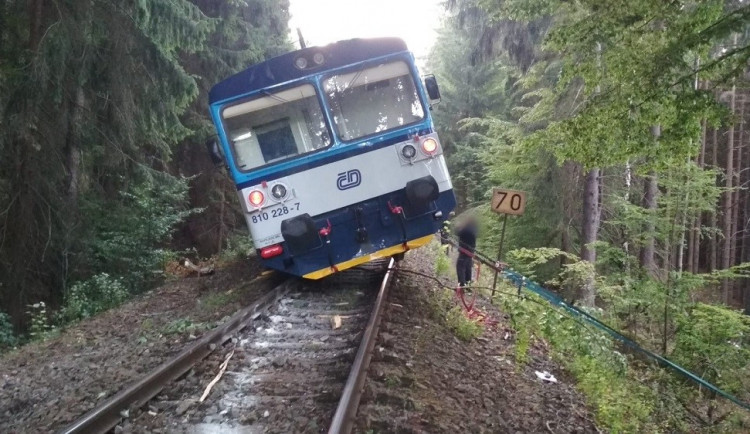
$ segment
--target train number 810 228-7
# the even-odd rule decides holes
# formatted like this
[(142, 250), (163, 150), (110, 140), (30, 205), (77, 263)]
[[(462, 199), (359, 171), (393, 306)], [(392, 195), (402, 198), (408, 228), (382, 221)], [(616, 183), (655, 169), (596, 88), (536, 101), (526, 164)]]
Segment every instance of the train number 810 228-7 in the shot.
[(300, 203), (296, 202), (287, 206), (288, 205), (283, 205), (280, 207), (272, 209), (269, 211), (262, 211), (256, 214), (251, 217), (252, 223), (258, 223), (269, 220), (269, 218), (275, 218), (283, 216), (288, 214), (292, 211), (297, 211), (300, 207)]

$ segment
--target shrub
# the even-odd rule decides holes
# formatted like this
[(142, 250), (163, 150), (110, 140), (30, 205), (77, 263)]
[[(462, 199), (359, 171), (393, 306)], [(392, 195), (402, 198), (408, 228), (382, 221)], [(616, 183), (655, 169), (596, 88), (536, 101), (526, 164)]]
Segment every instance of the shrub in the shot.
[(26, 312), (30, 319), (29, 340), (33, 341), (46, 339), (55, 331), (55, 327), (51, 325), (46, 306), (44, 302), (40, 302), (27, 306)]
[(73, 285), (65, 299), (64, 305), (60, 313), (61, 317), (66, 322), (87, 318), (105, 310), (109, 309), (118, 305), (125, 301), (129, 295), (122, 278), (114, 278), (106, 273), (100, 273), (85, 281), (79, 282)]
[(192, 214), (200, 210), (186, 209), (188, 184), (186, 179), (172, 177), (165, 174), (147, 176), (135, 183), (125, 192), (121, 192), (118, 201), (101, 202), (97, 201), (88, 202), (85, 209), (92, 231), (91, 238), (87, 240), (88, 248), (92, 251), (94, 260), (89, 266), (96, 273), (106, 273), (123, 278), (123, 284), (134, 293), (144, 292), (159, 276), (167, 262), (176, 258), (175, 253), (165, 247), (173, 232), (176, 225)]
[(3, 312), (0, 312), (0, 349), (14, 347), (18, 342), (18, 340), (14, 333), (13, 327), (10, 320), (10, 316)]
[(673, 356), (675, 360), (695, 372), (701, 373), (703, 377), (731, 393), (746, 392), (750, 386), (747, 375), (750, 364), (750, 318), (737, 312), (724, 307), (697, 303), (686, 316), (678, 318), (678, 329)]
[(245, 259), (252, 254), (255, 250), (250, 234), (245, 230), (236, 230), (227, 239), (225, 248), (219, 253), (219, 260), (222, 262), (233, 262), (239, 260)]

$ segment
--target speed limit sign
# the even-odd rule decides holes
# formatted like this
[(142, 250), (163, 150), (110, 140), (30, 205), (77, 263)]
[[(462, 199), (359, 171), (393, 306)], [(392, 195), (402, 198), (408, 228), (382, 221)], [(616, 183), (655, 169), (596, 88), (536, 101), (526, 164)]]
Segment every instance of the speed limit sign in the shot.
[(526, 193), (521, 191), (502, 189), (496, 187), (493, 191), (491, 206), (492, 211), (500, 214), (521, 215), (524, 213), (526, 202)]

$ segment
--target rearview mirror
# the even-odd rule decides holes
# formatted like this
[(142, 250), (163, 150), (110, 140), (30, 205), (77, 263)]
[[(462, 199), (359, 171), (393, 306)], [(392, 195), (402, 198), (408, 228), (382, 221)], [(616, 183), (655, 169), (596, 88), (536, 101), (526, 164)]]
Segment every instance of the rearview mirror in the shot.
[(214, 165), (218, 166), (224, 162), (223, 157), (221, 153), (219, 145), (216, 139), (213, 138), (206, 141), (205, 145), (208, 151), (210, 157)]
[(434, 75), (425, 76), (424, 81), (425, 87), (431, 103), (436, 103), (440, 102), (441, 98), (439, 88), (436, 79)]

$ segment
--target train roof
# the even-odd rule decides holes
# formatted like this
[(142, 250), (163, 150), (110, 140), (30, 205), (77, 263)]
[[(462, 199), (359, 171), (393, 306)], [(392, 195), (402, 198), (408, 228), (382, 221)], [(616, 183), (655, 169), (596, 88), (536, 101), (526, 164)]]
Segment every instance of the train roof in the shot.
[[(218, 83), (210, 90), (208, 102), (212, 103), (266, 87), (304, 77), (325, 70), (339, 67), (390, 54), (407, 51), (407, 47), (403, 40), (396, 38), (370, 38), (368, 39), (354, 39), (341, 41), (320, 47), (309, 47), (284, 54), (252, 66)], [(307, 68), (303, 69), (296, 68), (294, 61), (302, 55), (309, 60)], [(325, 60), (322, 65), (316, 66), (312, 61), (312, 57), (318, 53), (323, 53)]]

